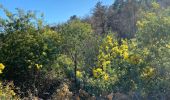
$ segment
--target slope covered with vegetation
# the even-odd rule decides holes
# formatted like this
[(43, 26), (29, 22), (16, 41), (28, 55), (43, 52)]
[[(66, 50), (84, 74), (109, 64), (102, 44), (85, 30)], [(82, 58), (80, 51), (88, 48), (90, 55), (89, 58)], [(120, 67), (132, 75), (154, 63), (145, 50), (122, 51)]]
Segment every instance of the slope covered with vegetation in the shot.
[(77, 100), (81, 99), (98, 100), (102, 99), (111, 100), (168, 100), (170, 97), (170, 21), (170, 9), (168, 6), (168, 0), (156, 1), (151, 2), (151, 0), (116, 0), (114, 4), (108, 7), (101, 4), (101, 2), (97, 3), (91, 16), (80, 19), (74, 15), (65, 23), (53, 26), (44, 24), (43, 17), (32, 12), (25, 12), (20, 9), (16, 9), (17, 13), (13, 13), (2, 7), (1, 8), (5, 13), (7, 18), (0, 18), (0, 99), (36, 99), (40, 98), (44, 99), (61, 100)]

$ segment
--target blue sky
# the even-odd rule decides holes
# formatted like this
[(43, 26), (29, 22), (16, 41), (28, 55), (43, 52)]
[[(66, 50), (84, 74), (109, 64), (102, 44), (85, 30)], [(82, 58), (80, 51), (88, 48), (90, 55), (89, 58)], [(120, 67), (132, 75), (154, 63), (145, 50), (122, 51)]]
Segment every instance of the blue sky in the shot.
[[(99, 1), (106, 5), (110, 5), (115, 1), (113, 0), (0, 0), (0, 5), (1, 3), (4, 7), (13, 12), (15, 11), (15, 8), (21, 8), (27, 11), (27, 10), (31, 10), (36, 11), (40, 13), (44, 13), (44, 16), (46, 23), (52, 24), (55, 23), (61, 23), (66, 21), (69, 17), (73, 15), (78, 15), (76, 16), (82, 17), (90, 14), (92, 9), (94, 8), (95, 4)], [(0, 16), (4, 16), (4, 15), (1, 9), (0, 12)]]

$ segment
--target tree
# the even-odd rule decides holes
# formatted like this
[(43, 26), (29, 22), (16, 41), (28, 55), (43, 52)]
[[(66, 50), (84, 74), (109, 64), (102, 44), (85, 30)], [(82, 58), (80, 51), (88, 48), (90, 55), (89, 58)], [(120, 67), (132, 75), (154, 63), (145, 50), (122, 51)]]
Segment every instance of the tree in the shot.
[(64, 54), (68, 55), (73, 61), (74, 63), (74, 77), (76, 88), (77, 86), (77, 75), (76, 71), (81, 68), (84, 64), (84, 58), (83, 56), (84, 52), (87, 52), (84, 50), (85, 46), (85, 42), (89, 40), (87, 39), (90, 39), (92, 34), (91, 35), (92, 31), (92, 30), (90, 25), (84, 22), (82, 22), (78, 19), (73, 19), (75, 20), (68, 21), (68, 23), (66, 23), (60, 26), (58, 26), (60, 27), (56, 30), (64, 37), (62, 38), (64, 42), (62, 49)]
[(91, 23), (94, 30), (96, 34), (102, 35), (107, 33), (108, 29), (107, 28), (107, 13), (106, 15), (107, 11), (107, 7), (101, 4), (103, 3), (99, 2), (98, 2), (95, 7), (92, 14), (92, 22)]
[(135, 36), (136, 28), (137, 12), (139, 7), (138, 6), (138, 2), (135, 0), (116, 0), (114, 4), (110, 6), (107, 15), (108, 13), (108, 27), (110, 27), (110, 28), (113, 32), (117, 32), (118, 36), (118, 37), (123, 38), (133, 38)]

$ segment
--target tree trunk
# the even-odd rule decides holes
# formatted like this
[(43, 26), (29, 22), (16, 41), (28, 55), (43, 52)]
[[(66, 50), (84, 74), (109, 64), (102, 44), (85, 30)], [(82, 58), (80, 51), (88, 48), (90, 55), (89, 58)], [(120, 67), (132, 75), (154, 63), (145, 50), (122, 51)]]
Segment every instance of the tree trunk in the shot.
[(75, 52), (74, 57), (74, 70), (75, 78), (74, 76), (75, 83), (75, 87), (77, 91), (77, 73), (76, 75), (77, 67), (77, 52)]

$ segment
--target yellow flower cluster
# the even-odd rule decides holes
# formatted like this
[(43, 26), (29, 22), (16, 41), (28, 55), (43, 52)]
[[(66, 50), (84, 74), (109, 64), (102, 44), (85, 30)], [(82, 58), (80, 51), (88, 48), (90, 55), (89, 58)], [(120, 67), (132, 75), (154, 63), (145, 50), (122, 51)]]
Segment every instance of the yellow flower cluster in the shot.
[(0, 74), (2, 74), (2, 70), (3, 71), (5, 67), (1, 62), (0, 65)]
[(122, 40), (122, 44), (120, 45), (119, 46), (117, 41), (113, 41), (113, 40), (112, 36), (108, 35), (101, 46), (100, 47), (98, 58), (98, 67), (102, 67), (104, 71), (106, 70), (107, 66), (109, 66), (111, 64), (111, 60), (119, 56), (120, 57), (124, 59), (125, 60), (127, 60), (129, 56), (128, 49), (128, 44), (126, 40)]
[(108, 80), (109, 79), (109, 75), (105, 73), (103, 78), (104, 80)]
[(35, 67), (39, 70), (41, 67), (42, 69), (42, 65), (36, 64), (35, 63)]
[(97, 78), (101, 77), (105, 80), (108, 80), (109, 79), (109, 75), (106, 70), (108, 69), (111, 64), (111, 62), (113, 59), (118, 57), (122, 59), (123, 60), (127, 60), (129, 57), (128, 44), (126, 40), (122, 40), (121, 43), (121, 45), (119, 45), (117, 40), (114, 41), (111, 35), (107, 35), (107, 36), (104, 40), (101, 46), (100, 46), (98, 58), (97, 67), (99, 68), (93, 69), (93, 74), (95, 78)]
[(114, 58), (118, 56), (123, 58), (126, 59), (129, 57), (128, 49), (128, 45), (126, 40), (122, 40), (122, 44), (120, 45), (119, 46), (117, 42), (113, 43), (115, 44), (111, 49), (110, 55), (111, 54), (112, 54), (112, 58)]
[(110, 55), (109, 54), (105, 54), (104, 52), (100, 50), (99, 53), (98, 58), (99, 62), (98, 60), (98, 66), (104, 68), (102, 69), (106, 70), (106, 67), (111, 63), (110, 60)]
[(104, 80), (108, 80), (109, 79), (109, 75), (100, 68), (96, 68), (98, 69), (93, 69), (93, 75), (95, 78), (99, 78), (100, 77), (104, 79)]
[(126, 60), (127, 60), (129, 56), (128, 49), (128, 45), (126, 40), (122, 40), (122, 44), (119, 48), (119, 54)]
[(102, 69), (100, 68), (96, 68), (98, 69), (93, 69), (93, 75), (95, 78), (99, 78), (103, 73)]
[(112, 37), (108, 35), (106, 38), (107, 43), (111, 46), (113, 46), (113, 41)]
[(82, 78), (83, 74), (82, 76), (82, 72), (78, 71), (76, 71), (76, 77), (78, 78)]

